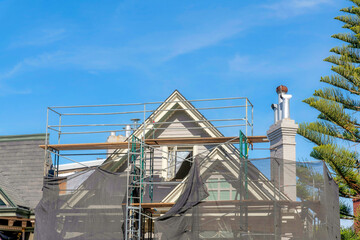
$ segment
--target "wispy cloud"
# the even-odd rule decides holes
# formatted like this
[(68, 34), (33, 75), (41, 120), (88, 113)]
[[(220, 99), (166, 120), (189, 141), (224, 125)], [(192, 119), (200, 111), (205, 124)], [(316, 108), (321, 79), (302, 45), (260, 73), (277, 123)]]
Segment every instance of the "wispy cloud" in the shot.
[[(216, 45), (227, 39), (233, 37), (239, 33), (254, 26), (260, 26), (264, 24), (267, 24), (276, 18), (288, 18), (309, 13), (309, 11), (325, 4), (329, 4), (333, 3), (333, 0), (280, 0), (271, 4), (263, 5), (251, 5), (247, 11), (243, 9), (235, 14), (231, 20), (225, 21), (221, 19), (217, 22), (210, 24), (199, 31), (196, 30), (188, 33), (181, 34), (173, 43), (168, 46), (170, 54), (164, 59), (168, 60), (178, 56), (193, 52), (197, 50)], [(248, 14), (248, 12), (253, 12), (257, 11), (261, 13), (261, 18), (252, 14)]]
[(62, 28), (58, 29), (46, 29), (36, 30), (28, 34), (20, 39), (13, 42), (10, 46), (11, 47), (15, 47), (34, 46), (40, 46), (50, 44), (56, 42), (65, 38), (66, 34), (66, 30)]
[(213, 26), (210, 30), (204, 29), (200, 32), (181, 32), (173, 33), (169, 39), (164, 39), (160, 44), (152, 39), (142, 39), (134, 44), (143, 47), (136, 47), (133, 43), (126, 46), (116, 47), (83, 46), (79, 47), (74, 47), (70, 50), (62, 50), (40, 54), (36, 56), (27, 58), (17, 63), (10, 69), (0, 75), (0, 80), (10, 78), (14, 76), (30, 69), (43, 68), (79, 68), (92, 72), (100, 70), (115, 70), (127, 67), (132, 67), (141, 68), (145, 65), (159, 63), (170, 60), (179, 56), (193, 52), (200, 49), (215, 45), (222, 41), (231, 37), (238, 33), (243, 29), (240, 23), (233, 21)]
[(320, 5), (329, 4), (333, 3), (333, 0), (282, 0), (269, 4), (263, 5), (261, 6), (272, 11), (271, 14), (277, 17), (284, 18), (288, 18), (294, 16), (295, 16), (306, 13), (306, 11), (308, 11), (320, 6)]
[(44, 67), (48, 65), (54, 58), (56, 55), (60, 55), (57, 53), (54, 53), (50, 54), (42, 54), (36, 57), (28, 58), (25, 59), (21, 61), (16, 64), (11, 68), (9, 70), (5, 71), (1, 74), (0, 75), (0, 80), (3, 80), (11, 78), (19, 74), (27, 69), (31, 67)]
[(230, 21), (232, 22), (223, 23), (216, 26), (212, 25), (211, 24), (211, 28), (204, 29), (199, 32), (194, 32), (181, 35), (171, 44), (169, 46), (170, 54), (164, 59), (168, 60), (184, 54), (185, 54), (207, 47), (215, 45), (222, 41), (232, 37), (244, 29), (245, 28), (241, 25), (241, 21)]
[[(137, 68), (143, 70), (170, 60), (183, 55), (192, 53), (205, 48), (217, 45), (237, 35), (254, 26), (261, 26), (270, 22), (274, 19), (274, 14), (279, 18), (295, 16), (308, 13), (304, 10), (314, 9), (322, 4), (329, 4), (334, 0), (280, 0), (271, 4), (263, 5), (252, 5), (247, 9), (235, 10), (224, 19), (213, 14), (209, 16), (205, 14), (204, 21), (197, 26), (190, 26), (186, 25), (184, 29), (159, 33), (155, 33), (149, 36), (132, 39), (126, 44), (120, 46), (106, 47), (95, 45), (75, 45), (68, 49), (63, 48), (57, 51), (49, 52), (36, 55), (32, 57), (25, 58), (6, 71), (0, 74), (0, 80), (11, 78), (21, 73), (35, 69), (44, 68), (74, 68), (81, 69), (91, 72), (95, 72), (103, 70), (117, 70), (122, 68), (131, 67)], [(32, 37), (25, 37), (20, 41), (14, 43), (14, 46), (36, 46), (49, 44), (64, 39), (68, 32), (63, 28), (37, 30), (27, 36), (34, 36)], [(265, 70), (272, 71), (271, 62), (261, 61), (255, 61), (250, 57), (243, 57), (237, 54), (233, 59), (229, 60), (229, 67), (232, 72), (255, 72)], [(256, 15), (247, 13), (257, 10), (260, 12), (261, 18)], [(211, 23), (205, 20), (212, 16)], [(286, 71), (283, 68), (277, 70)]]
[(119, 48), (82, 47), (68, 51), (58, 51), (40, 54), (34, 57), (30, 57), (23, 60), (14, 65), (14, 66), (0, 75), (0, 80), (5, 80), (16, 76), (24, 72), (36, 69), (49, 68), (57, 69), (66, 68), (76, 68), (85, 70), (91, 72), (105, 70), (116, 70), (125, 67), (133, 67), (137, 65), (137, 61), (132, 59), (131, 52), (129, 55), (129, 49)]

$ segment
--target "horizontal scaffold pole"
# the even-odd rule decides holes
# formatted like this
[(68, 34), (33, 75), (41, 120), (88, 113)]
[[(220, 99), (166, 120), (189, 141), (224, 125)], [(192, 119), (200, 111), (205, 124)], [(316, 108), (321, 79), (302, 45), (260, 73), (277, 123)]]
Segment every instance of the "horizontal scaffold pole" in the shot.
[[(230, 143), (239, 143), (239, 137), (201, 137), (199, 138), (168, 138), (150, 139), (146, 139), (145, 142), (146, 145), (157, 146), (163, 145), (196, 144), (213, 144), (229, 142)], [(106, 142), (104, 143), (88, 143), (66, 144), (56, 144), (40, 145), (39, 147), (44, 149), (49, 148), (59, 150), (84, 150), (107, 149), (128, 149), (128, 142)], [(249, 136), (247, 137), (249, 144), (257, 143), (268, 142), (267, 136)]]

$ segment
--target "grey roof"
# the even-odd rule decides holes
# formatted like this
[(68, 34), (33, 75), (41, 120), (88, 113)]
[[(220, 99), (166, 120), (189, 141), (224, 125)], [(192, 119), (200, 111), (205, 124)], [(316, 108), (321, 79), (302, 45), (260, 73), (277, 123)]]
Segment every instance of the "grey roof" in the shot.
[(29, 135), (0, 136), (0, 180), (1, 184), (0, 186), (5, 193), (11, 200), (15, 204), (31, 208), (34, 208), (40, 200), (42, 196), (42, 189), (45, 165), (44, 150), (40, 149), (39, 145), (44, 144), (46, 134), (32, 134)]
[(0, 184), (0, 188), (6, 196), (5, 197), (9, 198), (11, 202), (17, 206), (23, 206), (23, 207), (27, 205), (23, 200), (18, 193), (18, 191), (16, 188), (12, 187), (7, 178), (8, 177), (2, 176), (1, 177), (2, 173), (0, 171), (0, 180), (1, 178)]

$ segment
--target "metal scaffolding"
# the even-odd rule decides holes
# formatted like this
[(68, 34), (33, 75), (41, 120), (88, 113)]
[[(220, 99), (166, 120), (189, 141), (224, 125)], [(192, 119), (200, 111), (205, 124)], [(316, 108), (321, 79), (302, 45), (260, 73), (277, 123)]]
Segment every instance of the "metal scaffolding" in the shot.
[[(47, 111), (47, 121), (46, 132), (49, 137), (43, 146), (47, 156), (52, 153), (54, 159), (53, 168), (58, 176), (60, 162), (74, 162), (89, 168), (84, 162), (91, 157), (105, 158), (105, 162), (98, 167), (107, 171), (126, 175), (126, 193), (123, 204), (125, 208), (123, 225), (113, 234), (123, 234), (125, 240), (165, 239), (166, 233), (160, 229), (162, 223), (155, 220), (178, 204), (178, 200), (192, 183), (189, 174), (198, 162), (204, 185), (208, 187), (209, 195), (184, 213), (184, 222), (192, 222), (198, 229), (190, 231), (201, 239), (313, 239), (303, 238), (306, 234), (313, 236), (319, 227), (325, 224), (323, 218), (320, 219), (320, 197), (314, 195), (311, 201), (304, 200), (292, 201), (282, 192), (279, 181), (274, 181), (267, 176), (269, 162), (278, 160), (269, 158), (249, 159), (249, 151), (255, 143), (267, 142), (266, 136), (253, 136), (254, 123), (253, 119), (254, 111), (253, 106), (249, 99), (241, 97), (188, 100), (176, 91), (165, 102), (49, 107)], [(286, 221), (293, 227), (301, 223), (302, 228), (299, 232), (283, 226)], [(258, 226), (258, 216), (262, 216), (265, 228)], [(313, 190), (320, 189), (307, 183), (302, 187)], [(169, 160), (172, 153), (177, 159), (174, 163)], [(265, 165), (257, 164), (262, 161), (267, 161)], [(167, 160), (160, 163), (159, 157)], [(228, 197), (224, 195), (226, 188)], [(66, 221), (66, 215), (62, 221)]]
[[(221, 130), (226, 133), (233, 132), (235, 136), (239, 128), (243, 130), (246, 136), (253, 136), (253, 128), (254, 124), (253, 117), (254, 111), (253, 106), (249, 99), (245, 97), (232, 97), (228, 98), (220, 98), (189, 100), (185, 99), (179, 100), (167, 100), (163, 102), (154, 102), (122, 104), (86, 105), (70, 106), (53, 106), (47, 108), (46, 133), (46, 139), (45, 143), (42, 147), (45, 149), (46, 155), (53, 154), (55, 174), (58, 172), (58, 164), (66, 162), (74, 162), (76, 163), (88, 160), (85, 156), (90, 156), (101, 158), (111, 156), (109, 152), (100, 151), (106, 149), (128, 148), (127, 144), (128, 139), (112, 143), (104, 142), (110, 133), (118, 133), (124, 135), (129, 135), (140, 128), (144, 133), (150, 130), (154, 132), (166, 129), (179, 130), (183, 128), (175, 127), (163, 127), (172, 123), (167, 121), (152, 122), (150, 117), (163, 112), (171, 113), (189, 110), (197, 111), (208, 116), (217, 116), (208, 119), (203, 116), (197, 120), (190, 120), (180, 121), (184, 124), (192, 124), (196, 126), (186, 128), (189, 130), (195, 130), (212, 129)], [(190, 103), (190, 107), (185, 108), (163, 109), (158, 107), (164, 104), (180, 104), (185, 103)], [(266, 141), (266, 136), (255, 136), (253, 142), (259, 142)], [(148, 145), (156, 145), (147, 142), (147, 139), (152, 139), (152, 136), (145, 136), (142, 138)], [(138, 119), (143, 119), (141, 123), (134, 124), (131, 120)], [(80, 153), (67, 152), (67, 150), (85, 150)], [(226, 118), (218, 118), (218, 116), (230, 116)], [(219, 139), (220, 143), (228, 139)], [(233, 114), (228, 114), (230, 109)], [(91, 138), (91, 142), (86, 140)], [(234, 142), (239, 141), (234, 138)], [(98, 149), (102, 149), (99, 151), (93, 151)]]

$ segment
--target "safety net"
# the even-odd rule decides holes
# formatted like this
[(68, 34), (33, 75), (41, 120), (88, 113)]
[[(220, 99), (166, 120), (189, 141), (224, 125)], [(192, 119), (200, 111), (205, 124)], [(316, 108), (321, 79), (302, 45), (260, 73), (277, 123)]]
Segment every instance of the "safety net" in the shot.
[(111, 173), (97, 168), (95, 169), (83, 171), (67, 177), (48, 178), (44, 180), (43, 197), (35, 210), (36, 217), (35, 236), (35, 240), (60, 240), (64, 239), (79, 240), (106, 240), (123, 239), (123, 201), (127, 188), (126, 173)]
[(250, 240), (285, 239), (340, 239), (338, 188), (328, 171), (324, 163), (320, 161), (312, 162), (296, 162), (270, 158), (266, 159), (241, 160), (241, 162), (221, 161), (224, 159), (217, 159), (210, 162), (201, 160), (193, 166), (185, 180), (168, 194), (176, 197), (166, 199), (170, 201), (177, 197), (175, 205), (166, 212), (156, 209), (160, 216), (154, 222), (154, 236), (148, 239), (174, 240), (193, 239), (246, 239)]
[[(251, 159), (240, 158), (235, 154), (226, 154), (225, 150), (220, 147), (205, 156), (199, 155), (184, 160), (177, 169), (185, 177), (177, 177), (175, 173), (170, 180), (157, 175), (134, 180), (141, 185), (141, 198), (136, 194), (142, 202), (141, 224), (137, 223), (131, 227), (140, 233), (135, 239), (184, 240), (189, 239), (226, 239), (267, 240), (340, 239), (338, 188), (325, 164), (321, 161), (307, 162), (297, 162), (273, 158)], [(40, 240), (59, 239), (80, 240), (92, 240), (125, 239), (126, 231), (124, 225), (126, 218), (126, 194), (134, 191), (128, 187), (127, 179), (129, 172), (113, 173), (97, 168), (64, 177), (50, 178), (45, 179), (42, 199), (35, 210), (36, 216), (35, 239)]]

